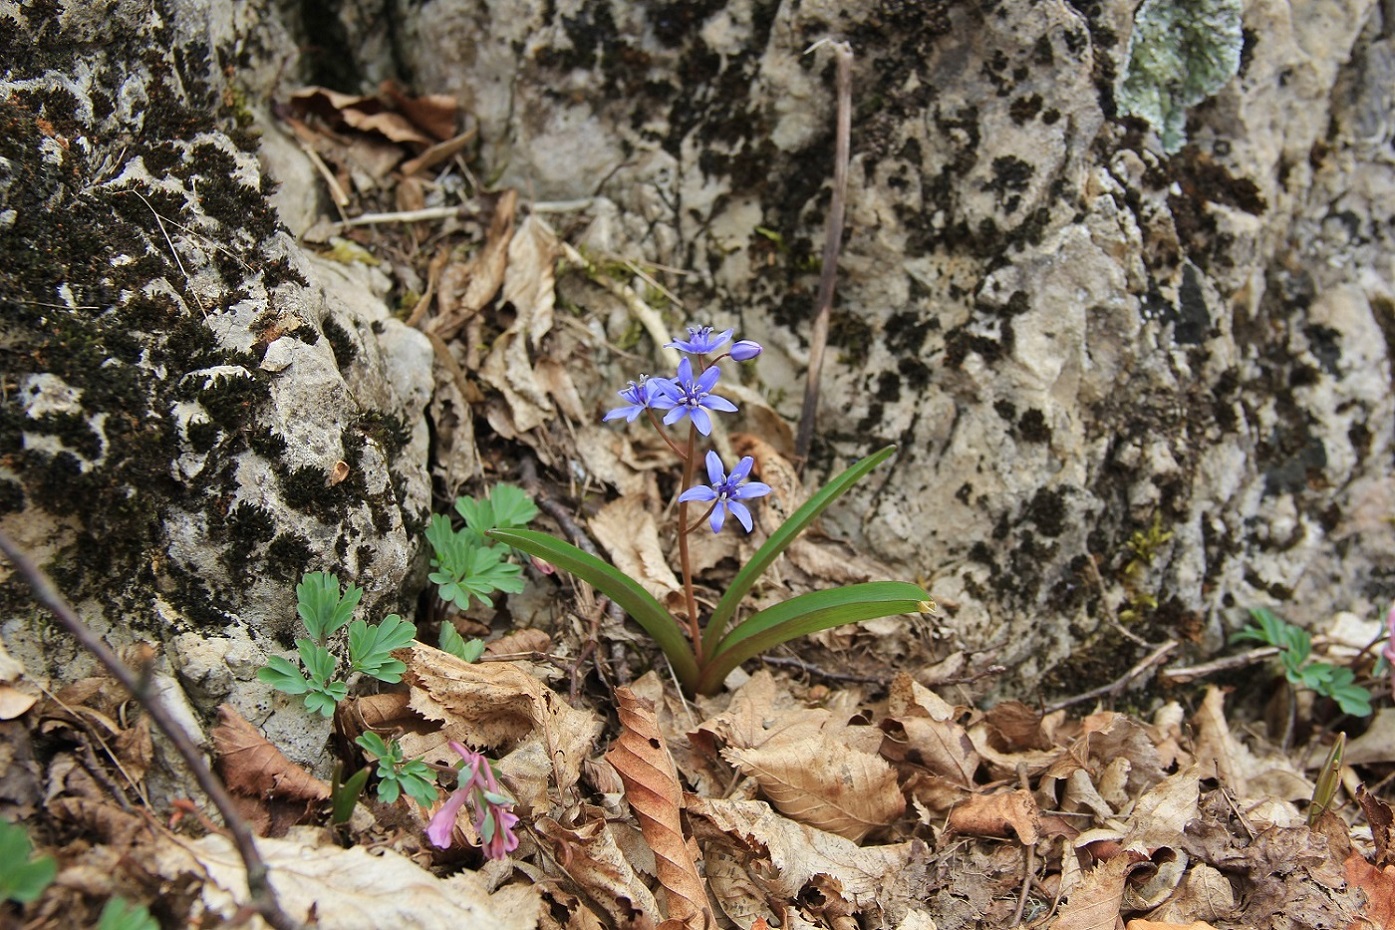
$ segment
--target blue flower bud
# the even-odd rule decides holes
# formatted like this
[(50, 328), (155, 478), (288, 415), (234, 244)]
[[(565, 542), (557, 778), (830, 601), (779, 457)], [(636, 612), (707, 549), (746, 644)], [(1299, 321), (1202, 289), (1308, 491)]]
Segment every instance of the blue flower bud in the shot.
[(737, 341), (731, 348), (729, 354), (732, 359), (739, 362), (745, 362), (756, 358), (763, 352), (763, 348), (759, 343), (749, 340)]

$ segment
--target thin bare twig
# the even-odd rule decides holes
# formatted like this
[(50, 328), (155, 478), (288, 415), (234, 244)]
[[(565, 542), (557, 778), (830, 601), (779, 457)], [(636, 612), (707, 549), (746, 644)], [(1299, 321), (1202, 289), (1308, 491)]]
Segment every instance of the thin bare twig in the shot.
[(213, 773), (186, 732), (175, 719), (152, 686), (150, 676), (138, 674), (126, 665), (107, 644), (88, 628), (48, 577), (8, 535), (0, 530), (0, 549), (30, 586), (37, 602), (49, 610), (80, 644), (95, 656), (146, 710), (152, 720), (171, 742), (200, 786), (221, 814), (244, 865), (251, 907), (277, 930), (302, 930), (303, 925), (283, 912), (269, 879), (267, 868), (256, 847), (252, 833), (237, 813), (233, 802), (223, 785)]
[(1159, 677), (1171, 683), (1186, 683), (1217, 673), (1236, 670), (1265, 661), (1278, 655), (1280, 651), (1277, 647), (1265, 646), (1234, 655), (1204, 663), (1185, 667), (1168, 669), (1161, 671)]
[(1069, 706), (1099, 697), (1116, 695), (1151, 668), (1160, 663), (1180, 645), (1177, 641), (1170, 641), (1159, 646), (1122, 676), (1113, 682), (1050, 705), (1045, 708), (1045, 713), (1051, 713)]
[[(1009, 926), (1014, 927), (1020, 926), (1028, 897), (1033, 886), (1036, 868), (1035, 853), (1035, 844), (1024, 843), (1024, 874), (1023, 881), (1015, 911)], [(1025, 791), (1030, 791), (1030, 784), (1025, 763), (1018, 763), (1017, 772), (1020, 788)]]
[(814, 431), (822, 368), (834, 295), (844, 219), (850, 146), (852, 49), (846, 42), (832, 43), (837, 65), (837, 120), (836, 125), (834, 178), (823, 253), (816, 313), (811, 331), (809, 361), (802, 409), (795, 445), (796, 462), (801, 471), (808, 457)]

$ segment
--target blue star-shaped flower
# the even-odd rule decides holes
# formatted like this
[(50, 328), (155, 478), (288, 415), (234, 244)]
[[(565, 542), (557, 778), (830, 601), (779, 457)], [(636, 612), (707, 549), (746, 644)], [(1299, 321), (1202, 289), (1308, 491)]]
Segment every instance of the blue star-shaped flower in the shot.
[(718, 334), (713, 335), (713, 327), (709, 326), (701, 327), (688, 327), (688, 340), (677, 340), (665, 346), (696, 355), (705, 355), (713, 352), (731, 339), (734, 330), (730, 329)]
[(685, 358), (680, 361), (676, 379), (654, 379), (663, 382), (659, 387), (660, 393), (651, 399), (650, 406), (669, 411), (663, 419), (664, 425), (673, 425), (686, 416), (691, 417), (693, 424), (703, 436), (709, 436), (711, 431), (711, 421), (708, 411), (735, 412), (738, 408), (726, 399), (710, 393), (720, 374), (718, 367), (710, 367), (695, 377), (689, 360)]
[(725, 474), (723, 463), (715, 451), (707, 451), (706, 463), (711, 486), (699, 485), (684, 492), (679, 498), (680, 502), (698, 501), (705, 502), (716, 502), (710, 517), (710, 525), (714, 534), (720, 532), (727, 512), (731, 512), (747, 532), (752, 531), (753, 523), (751, 513), (742, 501), (767, 495), (772, 491), (767, 484), (752, 481), (743, 485), (753, 466), (753, 459), (749, 456), (743, 457), (733, 469), (729, 475)]
[(627, 422), (632, 422), (647, 409), (656, 406), (654, 402), (661, 394), (661, 390), (668, 380), (660, 378), (649, 379), (642, 375), (638, 382), (630, 381), (628, 387), (618, 392), (622, 399), (630, 402), (628, 404), (611, 410), (604, 415), (603, 422), (624, 417)]

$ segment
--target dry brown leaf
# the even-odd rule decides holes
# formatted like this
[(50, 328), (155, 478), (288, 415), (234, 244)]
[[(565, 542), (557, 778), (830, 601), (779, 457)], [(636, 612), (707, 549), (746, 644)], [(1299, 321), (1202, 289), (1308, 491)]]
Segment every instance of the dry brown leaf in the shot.
[[(391, 848), (338, 847), (325, 831), (301, 828), (285, 839), (261, 839), (256, 842), (283, 910), (301, 921), (313, 912), (318, 930), (353, 930), (398, 927), (414, 930), (459, 930), (464, 927), (488, 927), (492, 930), (530, 930), (537, 925), (540, 900), (536, 887), (523, 883), (512, 883), (491, 894), (481, 874), (465, 870), (442, 880)], [(215, 833), (196, 840), (165, 838), (140, 861), (171, 887), (191, 889), (190, 926), (222, 926), (246, 900), (246, 879), (242, 860), (228, 839)], [(247, 927), (266, 928), (261, 920), (255, 917)]]
[(453, 95), (445, 94), (409, 95), (395, 81), (387, 80), (380, 84), (380, 91), (391, 100), (395, 108), (406, 116), (415, 125), (439, 140), (447, 140), (456, 134), (459, 114), (459, 102)]
[(913, 901), (917, 902), (925, 896), (928, 867), (928, 850), (919, 840), (887, 846), (861, 847), (846, 838), (796, 822), (775, 813), (765, 801), (687, 797), (688, 816), (698, 822), (706, 836), (722, 835), (738, 850), (762, 856), (770, 865), (760, 883), (776, 901), (793, 902), (811, 879), (821, 873), (836, 877), (842, 886), (842, 896), (860, 909), (877, 909), (888, 914), (887, 925), (895, 925)]
[(738, 859), (716, 844), (709, 843), (704, 850), (703, 861), (705, 877), (713, 897), (724, 914), (738, 927), (750, 927), (758, 920), (764, 919), (768, 922), (775, 919), (775, 915), (766, 902), (764, 893)]
[(1001, 701), (985, 713), (985, 721), (995, 748), (1006, 753), (1019, 752), (1027, 750), (1052, 750), (1052, 745), (1042, 728), (1042, 713), (1017, 700)]
[(792, 742), (822, 732), (830, 722), (831, 714), (826, 708), (809, 708), (800, 703), (764, 668), (753, 675), (731, 698), (726, 710), (700, 724), (696, 736), (712, 748), (717, 741), (739, 749), (761, 748), (770, 742)]
[(905, 800), (898, 787), (895, 770), (881, 756), (856, 751), (824, 732), (792, 741), (784, 741), (750, 749), (727, 747), (721, 755), (759, 783), (763, 792), (781, 812), (798, 821), (858, 842), (872, 831), (891, 824), (904, 812)]
[(1185, 874), (1174, 895), (1150, 915), (1155, 920), (1182, 923), (1194, 921), (1216, 921), (1232, 917), (1236, 903), (1234, 890), (1229, 881), (1220, 871), (1204, 863), (1193, 862)]
[(1035, 845), (1040, 834), (1040, 811), (1030, 791), (1019, 789), (985, 795), (973, 795), (954, 807), (947, 818), (950, 828), (962, 834), (1017, 840), (1028, 846)]
[(550, 817), (543, 817), (536, 825), (539, 834), (551, 842), (553, 854), (566, 873), (617, 927), (640, 929), (655, 927), (658, 908), (656, 900), (619, 847), (602, 814), (575, 828), (568, 828)]
[(529, 214), (518, 228), (509, 245), (501, 298), (507, 304), (512, 304), (517, 315), (515, 323), (511, 328), (526, 336), (528, 346), (536, 351), (542, 339), (552, 329), (555, 300), (555, 265), (559, 252), (559, 245), (553, 231), (535, 215)]
[(958, 723), (919, 717), (885, 719), (880, 725), (885, 735), (881, 749), (882, 756), (895, 762), (903, 762), (918, 766), (966, 787), (972, 787), (980, 758), (966, 732)]
[(394, 654), (408, 664), (403, 679), (409, 686), (411, 708), (426, 718), (443, 724), (439, 732), (429, 735), (407, 735), (400, 740), (407, 757), (426, 757), (428, 761), (455, 762), (457, 758), (445, 743), (451, 738), (482, 749), (517, 744), (530, 737), (535, 738), (555, 775), (557, 790), (566, 791), (578, 781), (581, 766), (601, 725), (592, 713), (572, 708), (563, 698), (511, 662), (470, 663), (418, 642)]
[(625, 797), (639, 822), (645, 838), (655, 855), (657, 876), (666, 893), (668, 919), (663, 924), (702, 930), (714, 925), (703, 882), (698, 873), (692, 850), (684, 836), (680, 814), (683, 798), (675, 766), (657, 724), (653, 703), (639, 699), (629, 688), (621, 687), (616, 690), (617, 710), (622, 730), (606, 757), (620, 775), (625, 785)]
[(13, 685), (5, 683), (0, 683), (0, 721), (7, 721), (16, 719), (28, 711), (38, 701), (38, 695), (26, 693)]
[(1196, 921), (1186, 924), (1159, 922), (1148, 920), (1135, 919), (1127, 922), (1124, 930), (1217, 930), (1212, 925), (1203, 921)]
[(1069, 898), (1061, 907), (1059, 915), (1050, 926), (1050, 930), (1114, 930), (1120, 919), (1120, 909), (1127, 875), (1133, 864), (1128, 856), (1119, 855), (1100, 864), (1083, 875), (1078, 885), (1069, 891)]
[(252, 797), (274, 797), (315, 803), (331, 796), (329, 786), (289, 760), (255, 728), (245, 720), (228, 703), (218, 707), (219, 722), (212, 730), (211, 735), (225, 783), (230, 790)]
[(1372, 833), (1372, 838), (1376, 848), (1376, 865), (1382, 868), (1395, 863), (1395, 849), (1392, 849), (1392, 825), (1395, 821), (1395, 817), (1389, 804), (1371, 794), (1362, 783), (1356, 790), (1355, 798), (1365, 814)]
[(468, 320), (489, 304), (504, 282), (510, 243), (513, 237), (518, 193), (510, 188), (500, 195), (491, 218), (484, 246), (464, 264), (449, 264), (442, 273), (439, 285), (438, 315), (426, 324), (425, 329), (447, 342), (455, 337)]
[(1365, 892), (1366, 900), (1358, 919), (1352, 923), (1350, 930), (1371, 927), (1389, 930), (1395, 927), (1395, 865), (1379, 869), (1356, 852), (1352, 852), (1343, 864), (1346, 881)]
[(550, 651), (552, 642), (550, 635), (542, 630), (530, 628), (513, 630), (486, 644), (484, 654), (490, 656), (504, 656), (537, 653), (546, 653)]
[(611, 563), (623, 573), (637, 581), (661, 603), (669, 601), (670, 596), (681, 592), (681, 586), (663, 553), (656, 524), (641, 495), (627, 495), (605, 504), (588, 523), (598, 543), (609, 554)]
[(378, 97), (349, 95), (321, 87), (311, 86), (293, 92), (290, 97), (292, 111), (302, 115), (314, 113), (335, 129), (346, 127), (363, 132), (375, 133), (395, 143), (409, 142), (429, 146), (434, 140), (416, 128), (406, 116), (387, 109)]
[(1345, 763), (1349, 765), (1362, 765), (1395, 761), (1395, 708), (1382, 708), (1375, 713), (1368, 728), (1359, 736), (1349, 742), (1343, 755)]

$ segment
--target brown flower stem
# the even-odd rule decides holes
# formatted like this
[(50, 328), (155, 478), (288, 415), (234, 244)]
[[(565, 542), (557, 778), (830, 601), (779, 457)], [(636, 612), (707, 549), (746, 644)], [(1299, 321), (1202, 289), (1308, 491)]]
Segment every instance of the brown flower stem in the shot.
[(221, 814), (244, 865), (251, 907), (277, 930), (302, 930), (303, 925), (282, 911), (268, 877), (268, 870), (257, 849), (252, 833), (237, 813), (233, 802), (223, 785), (209, 768), (187, 733), (177, 722), (154, 690), (148, 674), (139, 674), (127, 666), (103, 640), (90, 630), (44, 572), (35, 565), (25, 552), (4, 533), (0, 531), (0, 548), (31, 588), (37, 602), (49, 610), (77, 641), (97, 658), (145, 709), (154, 723), (167, 737), (180, 755), (200, 786)]
[[(689, 551), (688, 502), (680, 501), (678, 505), (678, 541), (685, 600), (688, 617), (688, 633), (691, 639), (699, 668), (703, 666), (704, 661), (701, 630), (698, 619)], [(690, 423), (686, 453), (683, 457), (683, 475), (680, 487), (680, 495), (692, 485), (695, 467), (697, 427)]]
[(837, 114), (836, 118), (834, 178), (824, 244), (816, 311), (810, 337), (809, 363), (806, 375), (806, 383), (795, 448), (796, 461), (801, 472), (808, 457), (813, 436), (823, 360), (825, 352), (843, 230), (850, 148), (852, 49), (845, 41), (832, 44), (836, 60)]
[(646, 415), (658, 434), (680, 460), (686, 461), (691, 453), (691, 443), (689, 452), (686, 452), (672, 441), (663, 427), (657, 415), (652, 408), (646, 408)]

